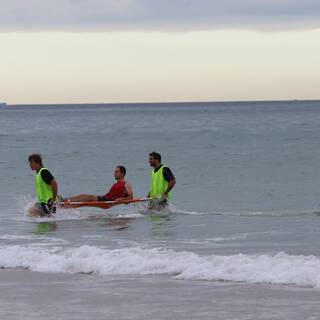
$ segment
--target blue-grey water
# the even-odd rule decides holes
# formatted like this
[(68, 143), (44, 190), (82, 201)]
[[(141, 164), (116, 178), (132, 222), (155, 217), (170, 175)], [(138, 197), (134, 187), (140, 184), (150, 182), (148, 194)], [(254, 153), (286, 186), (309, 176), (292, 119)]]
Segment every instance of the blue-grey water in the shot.
[[(216, 319), (317, 319), (320, 309), (315, 302), (320, 297), (320, 215), (320, 169), (320, 101), (296, 101), (292, 102), (152, 104), (114, 105), (9, 106), (0, 108), (0, 264), (2, 277), (14, 279), (17, 288), (11, 290), (13, 297), (30, 277), (41, 279), (41, 283), (51, 288), (55, 286), (52, 279), (63, 279), (68, 289), (71, 283), (85, 282), (91, 301), (101, 312), (94, 315), (93, 320), (115, 315), (119, 319), (141, 319), (141, 309), (148, 319), (196, 319), (211, 319), (214, 311)], [(165, 164), (170, 167), (177, 179), (171, 210), (158, 214), (151, 214), (141, 205), (120, 206), (109, 210), (87, 208), (72, 210), (59, 210), (54, 218), (32, 219), (26, 216), (26, 209), (35, 199), (34, 174), (28, 167), (27, 157), (31, 153), (42, 153), (46, 165), (59, 183), (59, 193), (66, 196), (82, 193), (103, 194), (113, 182), (113, 170), (116, 165), (126, 165), (127, 179), (133, 186), (135, 196), (144, 197), (149, 191), (151, 170), (148, 164), (148, 153), (155, 150), (161, 153)], [(117, 294), (129, 303), (131, 290), (138, 287), (142, 289), (137, 294), (150, 300), (129, 314), (124, 311), (122, 300), (115, 300), (109, 305), (100, 301), (101, 295)], [(0, 297), (0, 302), (8, 307), (0, 310), (1, 317), (16, 319), (25, 314), (26, 304), (23, 298), (16, 300)], [(60, 319), (70, 319), (68, 299), (59, 303), (61, 311)], [(85, 307), (78, 296), (79, 312), (74, 318), (87, 319), (89, 306)], [(41, 319), (40, 306), (35, 305), (29, 319)], [(39, 288), (32, 286), (26, 295), (38, 300)], [(308, 296), (308, 312), (296, 303)], [(165, 294), (167, 300), (162, 302), (169, 311), (163, 314), (159, 305)], [(246, 309), (234, 303), (236, 298), (244, 302)], [(261, 297), (260, 308), (250, 303)], [(276, 296), (286, 297), (286, 303), (281, 304)], [(157, 298), (152, 300), (149, 295), (156, 289)], [(187, 290), (195, 294), (182, 299)], [(97, 291), (97, 297), (92, 292), (94, 287)], [(11, 306), (17, 311), (10, 314)], [(146, 313), (151, 307), (155, 311)], [(2, 285), (9, 286), (10, 280)], [(179, 298), (180, 304), (173, 304)]]

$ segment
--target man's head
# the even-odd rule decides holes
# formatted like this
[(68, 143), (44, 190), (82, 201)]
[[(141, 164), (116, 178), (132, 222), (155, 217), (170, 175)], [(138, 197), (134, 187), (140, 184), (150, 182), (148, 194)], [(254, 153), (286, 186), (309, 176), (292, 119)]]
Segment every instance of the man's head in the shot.
[(31, 154), (28, 158), (30, 168), (33, 170), (37, 171), (38, 170), (42, 167), (43, 167), (42, 160), (42, 158), (40, 154)]
[(123, 166), (120, 165), (116, 167), (114, 172), (114, 176), (116, 180), (118, 180), (123, 179), (126, 174), (126, 168)]
[(161, 162), (161, 155), (159, 153), (155, 152), (151, 152), (149, 155), (149, 163), (151, 167), (156, 168), (159, 166), (160, 166)]

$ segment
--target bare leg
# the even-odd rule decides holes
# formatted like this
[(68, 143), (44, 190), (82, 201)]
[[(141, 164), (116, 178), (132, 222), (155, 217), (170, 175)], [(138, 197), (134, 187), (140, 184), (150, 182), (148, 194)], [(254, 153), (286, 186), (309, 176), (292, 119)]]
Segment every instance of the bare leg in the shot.
[(41, 216), (41, 212), (39, 208), (35, 205), (32, 206), (32, 207), (28, 209), (28, 215), (31, 216)]
[(97, 201), (97, 196), (93, 195), (83, 194), (79, 194), (81, 195), (78, 195), (66, 198), (65, 200), (68, 201), (75, 202), (79, 202), (81, 201), (86, 202)]

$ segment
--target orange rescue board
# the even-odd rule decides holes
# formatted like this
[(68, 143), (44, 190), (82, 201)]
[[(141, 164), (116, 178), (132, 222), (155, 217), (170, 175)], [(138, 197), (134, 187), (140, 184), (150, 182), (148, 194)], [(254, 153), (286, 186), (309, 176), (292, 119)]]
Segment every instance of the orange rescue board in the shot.
[(123, 204), (127, 204), (145, 202), (151, 200), (150, 198), (134, 198), (129, 200), (111, 201), (100, 201), (80, 202), (70, 202), (72, 201), (59, 202), (58, 205), (60, 208), (64, 208), (66, 209), (70, 208), (91, 207), (95, 207), (103, 209), (108, 209), (114, 206)]

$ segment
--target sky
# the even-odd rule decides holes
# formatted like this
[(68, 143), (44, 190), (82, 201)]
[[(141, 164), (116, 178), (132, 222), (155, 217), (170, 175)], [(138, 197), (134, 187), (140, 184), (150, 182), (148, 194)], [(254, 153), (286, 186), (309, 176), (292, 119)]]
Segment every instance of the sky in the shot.
[(11, 104), (28, 103), (109, 103), (132, 102), (205, 101), (280, 100), (303, 99), (320, 99), (319, 89), (320, 79), (320, 0), (298, 0), (150, 0), (0, 0), (0, 100)]

